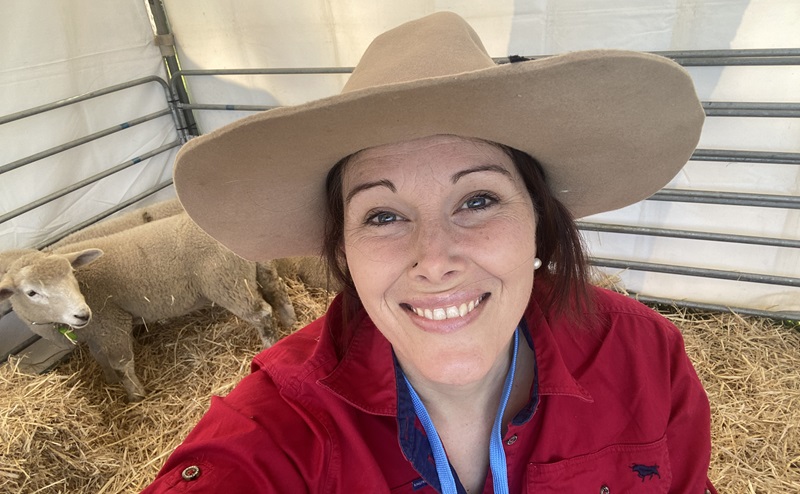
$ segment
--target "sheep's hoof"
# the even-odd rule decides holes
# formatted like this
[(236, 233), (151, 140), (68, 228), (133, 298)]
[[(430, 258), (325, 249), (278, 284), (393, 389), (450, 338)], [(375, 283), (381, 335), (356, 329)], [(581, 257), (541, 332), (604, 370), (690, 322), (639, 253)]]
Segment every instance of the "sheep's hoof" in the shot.
[(262, 336), (262, 341), (263, 349), (266, 349), (271, 347), (275, 342), (275, 338), (272, 337)]
[(127, 399), (128, 403), (134, 403), (139, 402), (145, 399), (146, 395), (142, 394), (128, 394)]
[(292, 305), (288, 305), (283, 307), (278, 311), (280, 320), (283, 327), (287, 329), (291, 329), (295, 325), (296, 321), (296, 315), (294, 309)]

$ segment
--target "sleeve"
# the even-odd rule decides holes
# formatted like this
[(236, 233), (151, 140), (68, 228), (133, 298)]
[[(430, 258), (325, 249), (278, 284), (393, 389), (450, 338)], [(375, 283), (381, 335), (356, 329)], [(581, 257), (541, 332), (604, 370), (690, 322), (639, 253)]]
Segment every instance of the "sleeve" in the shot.
[(321, 443), (301, 415), (293, 412), (292, 407), (282, 400), (279, 392), (269, 379), (256, 373), (245, 378), (227, 398), (214, 397), (209, 409), (183, 442), (170, 456), (152, 483), (144, 489), (143, 494), (170, 493), (298, 493), (316, 492), (325, 477)]
[(670, 492), (681, 493), (718, 494), (708, 478), (711, 450), (711, 422), (709, 401), (706, 393), (686, 352), (682, 336), (676, 327), (669, 323), (672, 338), (670, 351), (671, 393), (671, 406), (670, 417), (667, 429), (667, 439), (673, 475), (673, 482)]

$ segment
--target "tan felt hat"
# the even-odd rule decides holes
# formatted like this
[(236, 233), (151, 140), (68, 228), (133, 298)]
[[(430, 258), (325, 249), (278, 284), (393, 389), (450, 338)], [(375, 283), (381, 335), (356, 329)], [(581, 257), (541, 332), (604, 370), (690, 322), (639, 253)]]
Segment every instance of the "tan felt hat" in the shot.
[(330, 168), (342, 158), (365, 148), (438, 134), (449, 134), (497, 142), (526, 152), (542, 163), (550, 189), (576, 218), (624, 207), (652, 195), (672, 179), (688, 160), (698, 141), (705, 116), (689, 74), (673, 61), (651, 54), (614, 50), (581, 51), (535, 60), (499, 65), (490, 58), (474, 30), (457, 14), (441, 12), (399, 26), (377, 37), (368, 48), (340, 94), (305, 104), (266, 111), (240, 120), (184, 144), (176, 159), (174, 179), (178, 196), (191, 218), (205, 231), (241, 256), (253, 260), (320, 253), (324, 231), (325, 179)]

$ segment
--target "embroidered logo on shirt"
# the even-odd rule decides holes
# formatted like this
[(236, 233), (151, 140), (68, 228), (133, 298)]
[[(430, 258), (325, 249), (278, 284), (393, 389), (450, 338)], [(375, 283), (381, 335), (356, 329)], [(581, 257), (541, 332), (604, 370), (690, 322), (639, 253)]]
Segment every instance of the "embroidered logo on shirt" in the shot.
[(633, 472), (637, 473), (643, 482), (647, 479), (649, 480), (656, 476), (660, 479), (659, 468), (658, 464), (654, 465), (633, 464), (630, 468), (631, 468)]
[(418, 479), (412, 482), (412, 487), (414, 491), (416, 491), (428, 485), (428, 483), (423, 479), (422, 478), (418, 478)]

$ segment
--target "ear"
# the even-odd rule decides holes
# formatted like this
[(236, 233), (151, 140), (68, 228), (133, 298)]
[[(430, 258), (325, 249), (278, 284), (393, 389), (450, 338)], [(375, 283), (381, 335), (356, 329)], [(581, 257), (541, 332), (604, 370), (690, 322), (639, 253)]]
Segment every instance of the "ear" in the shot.
[(95, 248), (91, 248), (82, 251), (64, 254), (74, 269), (76, 268), (90, 264), (103, 255), (103, 251)]
[(15, 291), (15, 287), (10, 277), (6, 276), (0, 279), (0, 303), (8, 299), (13, 295)]

